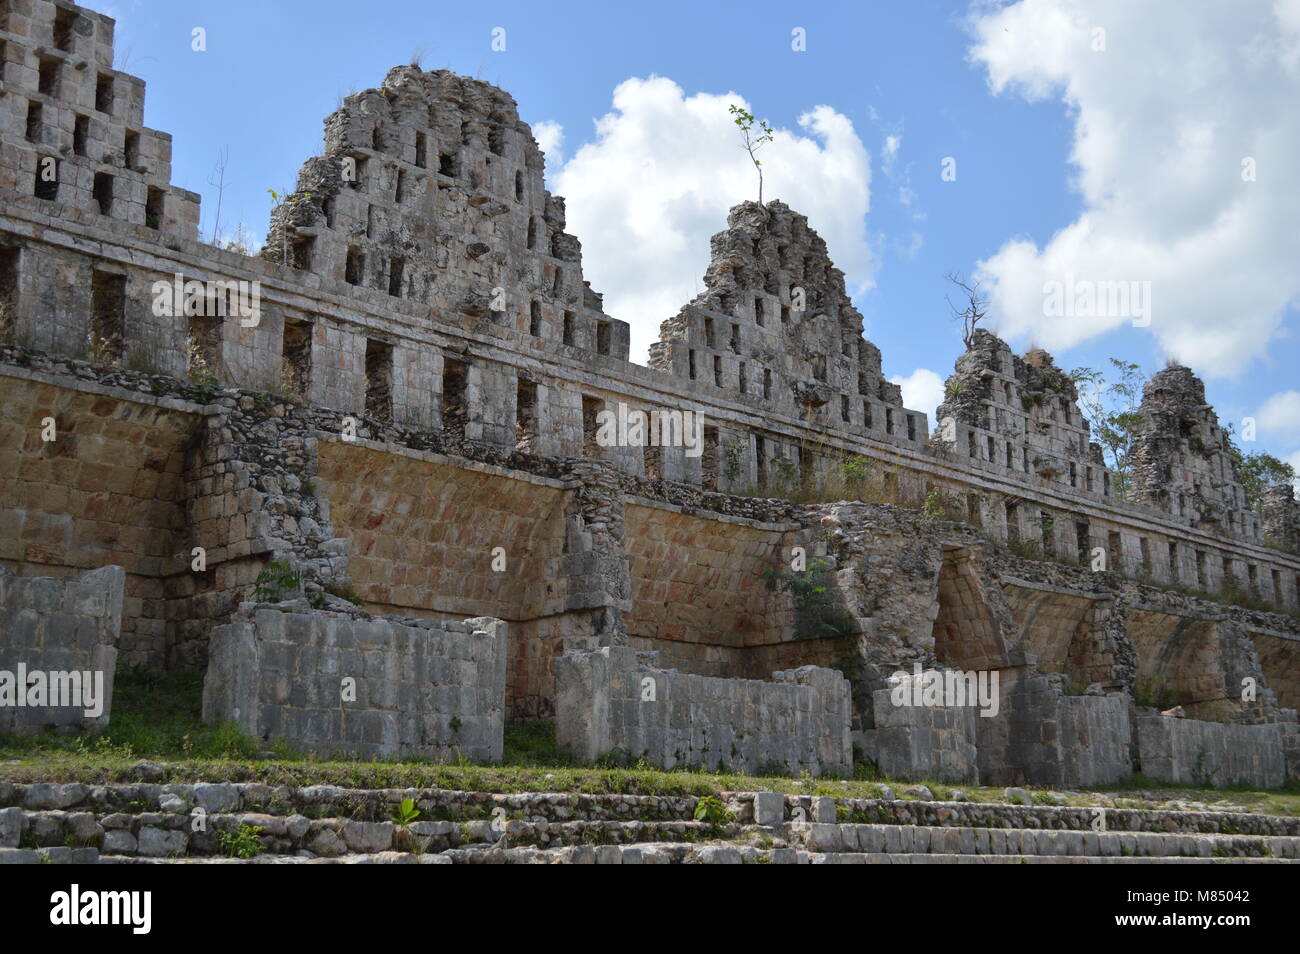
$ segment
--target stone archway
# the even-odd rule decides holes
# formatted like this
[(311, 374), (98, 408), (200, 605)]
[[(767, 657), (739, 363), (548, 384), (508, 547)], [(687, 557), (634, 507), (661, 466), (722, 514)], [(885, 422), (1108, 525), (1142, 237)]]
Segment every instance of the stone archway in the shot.
[(938, 613), (933, 623), (934, 651), (939, 665), (970, 671), (1006, 668), (1009, 664), (1008, 653), (1001, 627), (986, 598), (985, 589), (969, 550), (960, 548), (946, 548), (938, 582)]

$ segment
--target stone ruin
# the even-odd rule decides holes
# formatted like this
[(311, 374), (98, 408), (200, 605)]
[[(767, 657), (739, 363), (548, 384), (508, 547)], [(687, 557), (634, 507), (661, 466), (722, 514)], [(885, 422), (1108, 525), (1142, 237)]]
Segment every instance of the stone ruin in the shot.
[[(1273, 487), (1253, 512), (1199, 378), (1182, 366), (1157, 373), (1143, 396), (1134, 488), (1120, 500), (1069, 379), (1041, 349), (1021, 355), (984, 330), (958, 360), (935, 422), (903, 405), (813, 225), (779, 201), (738, 204), (713, 242), (702, 293), (665, 321), (647, 367), (628, 361), (628, 331), (583, 277), (580, 239), (565, 231), (565, 201), (544, 189), (542, 155), (509, 94), (480, 80), (402, 65), (326, 118), (323, 153), (306, 161), (254, 257), (198, 240), (199, 196), (170, 185), (170, 136), (143, 126), (144, 83), (113, 68), (113, 20), (62, 0), (21, 0), (0, 14), (0, 566), (0, 647), (60, 652), (90, 652), (110, 674), (116, 662), (207, 672), (206, 715), (319, 751), (499, 758), (504, 719), (550, 719), (581, 756), (840, 772), (868, 757), (898, 776), (1100, 785), (1139, 770), (1160, 778), (1267, 785), (1300, 775), (1300, 533), (1292, 491)], [(916, 668), (1000, 674), (1001, 714), (988, 719), (955, 704), (900, 711), (888, 701), (892, 678)], [(598, 434), (603, 411), (703, 415), (698, 441), (610, 446)], [(85, 636), (40, 577), (104, 589), (69, 605), (120, 607), (114, 631)], [(845, 489), (840, 502), (796, 503), (798, 487), (817, 482)], [(668, 693), (646, 701), (626, 681), (639, 671)], [(346, 677), (358, 694), (335, 700)]]

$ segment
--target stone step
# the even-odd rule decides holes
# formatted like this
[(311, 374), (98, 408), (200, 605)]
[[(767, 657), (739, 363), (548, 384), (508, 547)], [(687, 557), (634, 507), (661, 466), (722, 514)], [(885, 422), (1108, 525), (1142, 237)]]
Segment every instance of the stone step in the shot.
[(0, 865), (13, 864), (91, 864), (100, 863), (101, 855), (98, 849), (93, 847), (85, 847), (73, 848), (65, 846), (54, 846), (36, 849), (24, 848), (0, 847)]
[(1138, 832), (1102, 832), (1067, 830), (1017, 829), (860, 824), (826, 824), (789, 825), (786, 829), (790, 842), (817, 853), (917, 854), (1010, 855), (1110, 857), (1192, 857), (1205, 858), (1254, 857), (1300, 859), (1300, 837)]
[[(912, 854), (832, 853), (828, 854), (811, 854), (810, 863), (819, 864), (1206, 864), (1206, 859), (1198, 857), (1149, 857), (1054, 855), (1008, 855)], [(1213, 864), (1283, 864), (1298, 863), (1296, 859), (1249, 857), (1212, 858)]]
[(731, 793), (727, 799), (740, 822), (771, 826), (794, 821), (819, 822), (853, 822), (892, 825), (1091, 831), (1100, 817), (1107, 831), (1300, 836), (1300, 816), (1281, 816), (1256, 813), (1151, 809), (1111, 808), (923, 800), (790, 797), (772, 793)]
[(190, 812), (197, 806), (210, 813), (253, 812), (276, 815), (300, 814), (309, 818), (344, 817), (367, 821), (389, 821), (404, 798), (413, 800), (424, 819), (464, 821), (490, 819), (497, 810), (503, 810), (506, 816), (540, 821), (599, 820), (692, 821), (698, 798), (694, 796), (647, 796), (616, 794), (534, 793), (505, 794), (432, 788), (370, 789), (324, 785), (298, 786), (224, 782), (174, 783), (121, 783), (105, 785), (74, 783), (0, 784), (0, 808), (17, 807), (29, 810), (89, 811), (98, 814), (154, 812)]
[[(263, 848), (279, 856), (304, 851), (330, 857), (378, 853), (418, 841), (427, 853), (500, 842), (517, 847), (553, 848), (581, 844), (621, 844), (653, 841), (695, 844), (715, 833), (692, 820), (699, 800), (693, 796), (590, 795), (567, 793), (499, 794), (436, 789), (359, 789), (330, 786), (272, 786), (259, 783), (125, 784), (94, 786), (79, 783), (18, 785), (0, 782), (0, 836), (0, 848), (98, 847), (107, 854), (152, 857), (223, 855), (218, 833), (247, 823), (264, 830)], [(1033, 849), (1038, 832), (1091, 834), (1099, 816), (1106, 824), (1105, 857), (1119, 857), (1138, 846), (1112, 836), (1145, 833), (1154, 838), (1209, 835), (1259, 839), (1300, 837), (1300, 818), (1246, 813), (999, 804), (886, 799), (858, 799), (735, 792), (720, 796), (739, 825), (761, 824), (772, 835), (799, 821), (851, 834), (827, 849), (808, 844), (811, 851), (912, 853), (919, 830), (984, 831), (980, 836), (938, 835), (932, 850), (940, 854), (949, 837), (980, 837), (979, 854), (997, 854), (1011, 832), (1027, 832), (1024, 847), (1004, 853), (1083, 856), (1089, 849)], [(1141, 857), (1180, 855), (1212, 857), (1217, 843), (1191, 842), (1166, 850), (1143, 840)], [(391, 820), (398, 806), (410, 797), (422, 814), (403, 834)], [(852, 825), (894, 833), (892, 842), (859, 844)], [(1249, 851), (1251, 842), (1226, 841), (1219, 848), (1226, 853)], [(1281, 857), (1293, 857), (1291, 844), (1278, 843), (1271, 849)], [(206, 831), (194, 831), (194, 813), (202, 809)]]
[[(310, 858), (288, 855), (262, 855), (250, 860), (195, 856), (172, 859), (100, 855), (99, 864), (1094, 864), (1206, 864), (1206, 859), (1195, 857), (1159, 857), (1028, 855), (907, 854), (871, 853), (817, 853), (788, 848), (761, 849), (752, 846), (659, 844), (649, 843), (638, 845), (606, 846), (576, 846), (553, 849), (516, 848), (454, 849), (440, 854), (419, 854), (390, 851), (367, 854), (351, 854), (333, 858)], [(1234, 857), (1210, 859), (1212, 864), (1280, 864), (1297, 863), (1295, 859)]]
[(1249, 857), (1282, 860), (1300, 859), (1300, 836), (1144, 832), (1104, 832), (1052, 829), (850, 823), (789, 823), (776, 827), (732, 824), (718, 827), (699, 822), (585, 821), (416, 821), (405, 826), (337, 817), (320, 819), (252, 813), (216, 813), (204, 816), (202, 829), (196, 830), (194, 816), (176, 813), (116, 813), (98, 817), (91, 812), (33, 811), (11, 808), (0, 811), (0, 844), (10, 850), (69, 852), (87, 850), (114, 857), (170, 860), (193, 859), (225, 860), (224, 836), (244, 826), (255, 827), (265, 860), (302, 856), (305, 860), (405, 854), (421, 859), (445, 853), (453, 863), (485, 863), (482, 851), (540, 852), (539, 859), (563, 849), (669, 845), (678, 853), (722, 840), (718, 847), (742, 851), (798, 850), (811, 855), (926, 855), (991, 857), (1158, 858), (1228, 859)]
[(623, 844), (654, 840), (669, 842), (700, 842), (719, 835), (735, 836), (742, 830), (736, 824), (719, 828), (697, 821), (596, 821), (540, 822), (506, 819), (491, 821), (416, 821), (402, 827), (390, 821), (374, 822), (338, 817), (319, 819), (258, 813), (215, 813), (202, 816), (202, 825), (198, 828), (195, 815), (153, 812), (98, 815), (90, 812), (34, 811), (11, 808), (0, 810), (0, 846), (31, 849), (65, 846), (94, 847), (112, 855), (155, 857), (224, 854), (223, 837), (247, 825), (257, 829), (264, 851), (282, 856), (304, 851), (327, 857), (401, 849), (435, 853), (469, 845), (501, 844), (545, 848), (579, 844)]

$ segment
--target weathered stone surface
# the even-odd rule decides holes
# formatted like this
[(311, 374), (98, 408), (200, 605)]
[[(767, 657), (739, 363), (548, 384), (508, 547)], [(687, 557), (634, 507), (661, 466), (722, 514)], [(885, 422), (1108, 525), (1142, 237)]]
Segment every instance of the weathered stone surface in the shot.
[(101, 567), (74, 580), (16, 576), (0, 565), (0, 669), (16, 680), (21, 666), (29, 679), (39, 672), (44, 704), (33, 705), (30, 687), (21, 706), (13, 698), (0, 705), (0, 734), (35, 734), (51, 729), (65, 733), (100, 729), (109, 724), (122, 609), (125, 572), (118, 566)]
[(692, 766), (721, 767), (757, 775), (770, 770), (794, 775), (805, 770), (814, 774), (844, 774), (852, 764), (849, 742), (850, 702), (847, 682), (836, 672), (815, 667), (774, 673), (772, 682), (705, 677), (654, 668), (655, 655), (619, 646), (567, 654), (556, 662), (557, 696), (557, 742), (588, 763), (613, 754), (634, 761), (642, 759), (665, 768)]
[(1236, 725), (1150, 715), (1137, 719), (1137, 749), (1142, 772), (1153, 779), (1177, 783), (1216, 786), (1240, 785), (1264, 788), (1280, 787), (1287, 778), (1285, 728), (1282, 724)]
[[(1254, 513), (1201, 380), (1178, 365), (1156, 374), (1143, 396), (1133, 495), (1118, 500), (1068, 376), (1039, 348), (1017, 357), (997, 336), (976, 330), (954, 368), (936, 426), (903, 405), (813, 223), (780, 201), (738, 204), (713, 240), (702, 292), (663, 325), (647, 368), (629, 362), (630, 331), (584, 280), (580, 240), (566, 231), (565, 201), (545, 190), (543, 156), (511, 97), (487, 82), (407, 65), (390, 70), (380, 87), (348, 95), (326, 122), (325, 151), (302, 165), (293, 193), (273, 210), (265, 247), (256, 256), (197, 242), (198, 197), (170, 184), (170, 137), (143, 127), (144, 83), (113, 69), (112, 20), (77, 7), (75, 36), (55, 29), (68, 4), (31, 0), (15, 7), (4, 47), (7, 123), (0, 123), (0, 340), (0, 378), (0, 560), (25, 578), (0, 573), (0, 670), (38, 646), (51, 667), (65, 649), (111, 673), (115, 662), (207, 671), (216, 713), (258, 733), (350, 742), (356, 752), (452, 750), (452, 725), (413, 726), (410, 694), (387, 658), (361, 666), (367, 703), (336, 723), (319, 702), (355, 647), (297, 655), (289, 672), (262, 649), (294, 646), (303, 633), (248, 634), (238, 608), (250, 600), (288, 601), (393, 635), (412, 618), (509, 618), (504, 704), (515, 717), (555, 715), (555, 661), (567, 650), (631, 646), (697, 678), (741, 680), (808, 666), (839, 669), (852, 684), (853, 728), (901, 762), (964, 776), (972, 759), (943, 715), (877, 724), (874, 697), (895, 669), (920, 665), (1012, 672), (1022, 698), (986, 727), (976, 762), (1001, 780), (1111, 779), (1123, 764), (1121, 717), (1095, 698), (1167, 696), (1193, 720), (1278, 725), (1293, 740), (1300, 686), (1300, 623), (1278, 611), (1300, 609), (1297, 503), (1287, 488), (1270, 489)], [(600, 411), (701, 411), (699, 441), (602, 446), (595, 432)], [(825, 592), (810, 603), (793, 598), (790, 547), (807, 548)], [(821, 480), (855, 500), (808, 506), (766, 497)], [(188, 311), (155, 307), (154, 285), (203, 278)], [(113, 615), (113, 597), (83, 586), (115, 572), (125, 578), (112, 640), (85, 621)], [(223, 306), (252, 286), (261, 294), (252, 324)], [(58, 159), (54, 188), (32, 174), (44, 157)], [(1216, 592), (1239, 605), (1213, 603), (1169, 586)], [(432, 696), (466, 684), (461, 672), (441, 677)], [(59, 437), (41, 441), (36, 424), (52, 417)], [(420, 702), (453, 714), (464, 699)]]
[(211, 722), (233, 720), (255, 737), (282, 739), (323, 754), (343, 752), (369, 758), (411, 755), (446, 758), (456, 754), (484, 761), (500, 761), (503, 743), (507, 644), (506, 626), (498, 620), (484, 618), (446, 623), (318, 611), (288, 603), (247, 607), (240, 620), (215, 630), (211, 660), (204, 688), (204, 719)]

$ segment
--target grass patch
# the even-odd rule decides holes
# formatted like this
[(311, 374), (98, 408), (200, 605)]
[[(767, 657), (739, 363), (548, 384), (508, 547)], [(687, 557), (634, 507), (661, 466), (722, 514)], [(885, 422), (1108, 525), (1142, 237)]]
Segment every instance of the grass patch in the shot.
[(253, 759), (270, 749), (278, 756), (293, 756), (292, 749), (281, 744), (275, 746), (248, 737), (233, 723), (210, 725), (201, 722), (202, 674), (185, 672), (164, 673), (132, 666), (115, 674), (111, 725), (97, 736), (72, 736), (54, 735), (0, 737), (0, 753), (10, 758), (35, 757), (85, 756), (93, 754), (111, 759), (137, 760), (141, 758), (190, 759)]

